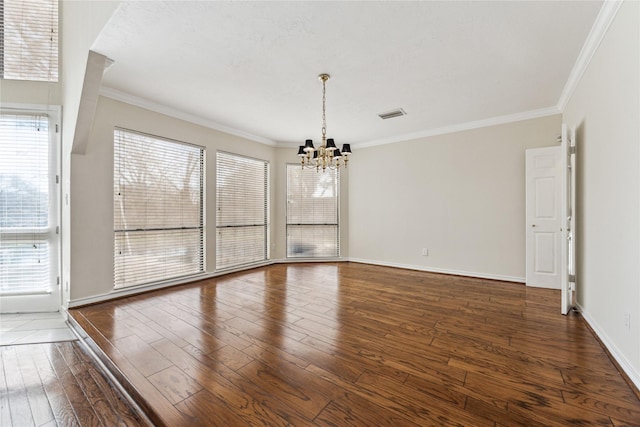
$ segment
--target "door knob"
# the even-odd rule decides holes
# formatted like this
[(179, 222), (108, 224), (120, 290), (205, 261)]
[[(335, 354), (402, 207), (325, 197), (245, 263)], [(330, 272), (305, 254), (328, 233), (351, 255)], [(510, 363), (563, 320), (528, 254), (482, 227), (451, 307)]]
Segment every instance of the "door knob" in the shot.
[(536, 225), (534, 224), (532, 224), (532, 227), (536, 227)]

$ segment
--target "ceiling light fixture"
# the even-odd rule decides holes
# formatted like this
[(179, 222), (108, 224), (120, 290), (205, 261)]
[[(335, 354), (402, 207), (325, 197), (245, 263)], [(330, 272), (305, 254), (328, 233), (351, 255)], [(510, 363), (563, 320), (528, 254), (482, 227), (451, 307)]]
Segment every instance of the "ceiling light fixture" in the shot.
[(322, 100), (322, 141), (321, 146), (316, 149), (311, 139), (307, 139), (304, 146), (299, 146), (297, 155), (301, 158), (301, 165), (303, 170), (305, 167), (312, 168), (316, 168), (316, 172), (322, 169), (323, 173), (327, 167), (331, 169), (338, 169), (343, 165), (347, 168), (348, 157), (351, 153), (350, 144), (343, 144), (342, 152), (337, 148), (333, 138), (326, 139), (326, 81), (330, 78), (329, 74), (324, 73), (317, 76), (321, 80), (323, 85)]

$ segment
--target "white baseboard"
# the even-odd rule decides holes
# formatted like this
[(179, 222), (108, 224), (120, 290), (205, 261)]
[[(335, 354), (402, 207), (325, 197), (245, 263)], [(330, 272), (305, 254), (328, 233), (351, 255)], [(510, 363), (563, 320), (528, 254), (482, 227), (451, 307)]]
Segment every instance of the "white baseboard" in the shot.
[(129, 288), (115, 289), (107, 293), (71, 300), (68, 303), (68, 307), (71, 308), (104, 302), (109, 300), (133, 295), (141, 293), (194, 282), (237, 272), (274, 264), (287, 263), (310, 263), (343, 262), (348, 261), (376, 265), (439, 273), (494, 280), (524, 283), (525, 279), (521, 277), (505, 276), (490, 274), (456, 270), (444, 269), (378, 261), (355, 258), (347, 258), (338, 257), (334, 258), (324, 258), (320, 259), (308, 258), (296, 258), (274, 259), (255, 265), (241, 267), (233, 269), (202, 274), (186, 278), (147, 285), (138, 286)]
[(376, 265), (447, 274), (504, 281), (524, 283), (525, 279), (521, 277), (504, 276), (482, 273), (426, 267), (396, 263), (392, 263), (354, 258), (347, 258), (338, 257), (321, 259), (307, 258), (290, 258), (270, 260), (256, 265), (245, 266), (233, 269), (202, 274), (187, 278), (153, 284), (121, 289), (115, 289), (110, 292), (93, 296), (75, 299), (68, 302), (68, 307), (71, 308), (108, 301), (109, 300), (174, 286), (181, 285), (237, 272), (274, 264), (285, 263), (313, 263), (336, 262), (344, 262), (348, 261)]
[(405, 264), (355, 258), (349, 258), (349, 261), (353, 262), (376, 265), (421, 271), (446, 274), (469, 277), (512, 282), (525, 283), (525, 278), (523, 277), (507, 276), (458, 270), (446, 269)]
[(316, 263), (339, 262), (348, 262), (349, 260), (348, 258), (336, 257), (331, 258), (289, 258), (273, 260), (272, 263), (284, 264), (305, 263)]
[(67, 308), (71, 308), (104, 302), (117, 298), (120, 298), (154, 290), (191, 283), (224, 275), (279, 263), (302, 263), (343, 262), (348, 260), (345, 258), (324, 258), (320, 259), (304, 258), (294, 259), (280, 259), (270, 260), (257, 264), (213, 272), (200, 274), (186, 278), (179, 279), (146, 285), (136, 286), (129, 288), (115, 289), (110, 292), (68, 301)]
[(103, 302), (113, 299), (137, 294), (141, 293), (190, 283), (240, 271), (272, 264), (272, 261), (262, 263), (235, 269), (200, 274), (183, 278), (145, 285), (135, 286), (128, 288), (114, 289), (110, 292), (92, 296), (70, 300), (67, 307), (71, 308)]
[(582, 315), (585, 320), (619, 365), (636, 387), (636, 388), (640, 390), (640, 372), (632, 365), (599, 325), (579, 304), (576, 304)]

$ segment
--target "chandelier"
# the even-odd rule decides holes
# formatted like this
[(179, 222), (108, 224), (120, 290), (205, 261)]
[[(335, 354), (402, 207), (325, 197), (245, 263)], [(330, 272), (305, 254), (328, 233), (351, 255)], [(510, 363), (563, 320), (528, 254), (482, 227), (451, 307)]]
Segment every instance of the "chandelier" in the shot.
[(337, 169), (342, 166), (347, 167), (349, 154), (351, 154), (350, 144), (343, 144), (342, 151), (337, 148), (333, 138), (326, 139), (326, 83), (331, 75), (324, 73), (317, 76), (321, 80), (323, 85), (322, 98), (322, 139), (321, 146), (316, 149), (311, 139), (305, 140), (305, 145), (299, 146), (297, 155), (301, 158), (301, 165), (303, 170), (305, 167), (315, 168), (318, 172), (321, 168), (323, 172), (328, 168), (333, 169)]

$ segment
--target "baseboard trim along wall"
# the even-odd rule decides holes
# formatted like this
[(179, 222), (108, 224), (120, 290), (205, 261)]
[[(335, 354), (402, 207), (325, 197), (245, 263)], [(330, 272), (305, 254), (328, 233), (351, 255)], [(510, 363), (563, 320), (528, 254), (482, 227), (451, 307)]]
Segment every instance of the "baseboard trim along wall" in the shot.
[(174, 286), (186, 284), (219, 276), (235, 272), (273, 264), (273, 260), (239, 268), (200, 274), (146, 285), (135, 286), (127, 288), (115, 289), (110, 292), (93, 296), (75, 299), (68, 302), (68, 307), (72, 308), (104, 302), (109, 300), (133, 295)]
[(336, 257), (336, 258), (311, 259), (307, 258), (283, 259), (270, 260), (263, 262), (209, 273), (205, 273), (146, 285), (134, 286), (129, 288), (115, 289), (110, 292), (98, 295), (76, 299), (68, 301), (68, 308), (74, 308), (104, 302), (110, 300), (161, 289), (174, 286), (182, 285), (221, 276), (228, 274), (279, 263), (311, 263), (334, 262), (345, 262), (349, 259)]
[(312, 258), (290, 258), (270, 260), (262, 263), (232, 269), (197, 275), (179, 279), (152, 284), (120, 289), (115, 289), (108, 293), (87, 297), (75, 299), (68, 302), (68, 308), (74, 308), (104, 302), (109, 300), (133, 295), (141, 293), (194, 282), (211, 278), (218, 277), (223, 275), (269, 265), (284, 263), (312, 263), (335, 262), (353, 262), (414, 270), (437, 273), (494, 280), (521, 283), (525, 283), (525, 278), (521, 277), (505, 276), (473, 272), (457, 270), (444, 269), (378, 261), (355, 258), (345, 258), (337, 257), (333, 258), (314, 259)]
[(524, 284), (526, 281), (524, 277), (506, 276), (491, 274), (457, 270), (446, 269), (405, 264), (355, 258), (349, 258), (349, 262), (354, 262), (368, 264), (399, 268), (436, 273), (437, 273), (485, 279), (520, 283)]
[(637, 390), (640, 390), (640, 374), (627, 359), (593, 318), (578, 303), (577, 306), (582, 316), (592, 330), (601, 342), (630, 380), (635, 386)]

